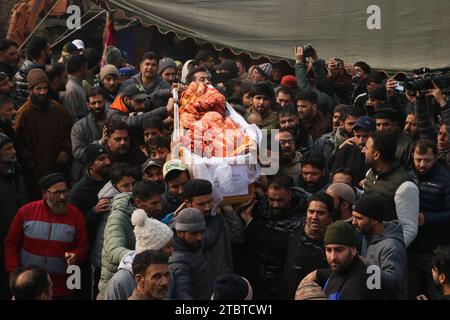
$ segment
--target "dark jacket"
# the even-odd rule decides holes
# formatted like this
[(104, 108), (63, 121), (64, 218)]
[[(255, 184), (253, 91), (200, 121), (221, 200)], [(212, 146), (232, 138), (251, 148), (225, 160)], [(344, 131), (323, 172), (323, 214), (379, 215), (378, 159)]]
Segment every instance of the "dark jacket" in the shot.
[(10, 65), (5, 65), (7, 64), (0, 63), (0, 72), (2, 72), (6, 73), (11, 80), (13, 79), (18, 70), (16, 66), (11, 67)]
[(403, 237), (402, 227), (396, 221), (384, 223), (384, 233), (373, 237), (366, 236), (368, 245), (364, 255), (368, 265), (375, 265), (381, 268), (381, 279), (380, 283), (381, 289), (381, 297), (388, 300), (397, 299), (403, 300), (407, 298), (407, 257)]
[(322, 111), (317, 111), (316, 115), (312, 118), (307, 120), (302, 119), (300, 120), (305, 127), (308, 132), (312, 137), (315, 142), (318, 139), (324, 134), (332, 131), (332, 121), (329, 114), (321, 112)]
[(150, 118), (160, 118), (161, 120), (165, 119), (167, 115), (167, 111), (166, 107), (162, 107), (148, 112), (131, 115), (130, 114), (131, 111), (125, 104), (122, 96), (117, 96), (107, 112), (107, 121), (119, 122), (126, 125), (135, 133), (139, 132), (143, 130), (142, 126), (145, 119)]
[(85, 215), (86, 219), (86, 223), (88, 232), (88, 236), (90, 241), (90, 248), (91, 248), (96, 235), (97, 227), (100, 221), (101, 215), (94, 212), (94, 209), (98, 201), (98, 196), (97, 196), (99, 192), (107, 182), (106, 180), (99, 181), (92, 179), (90, 175), (87, 172), (86, 175), (72, 187), (69, 197), (69, 203), (74, 205)]
[(374, 294), (373, 290), (369, 290), (366, 283), (368, 275), (366, 272), (367, 270), (367, 266), (357, 255), (354, 260), (348, 268), (343, 272), (333, 272), (329, 269), (321, 269), (317, 270), (317, 282), (324, 290), (328, 300), (367, 300), (376, 298)]
[(348, 168), (352, 171), (353, 181), (356, 186), (361, 180), (365, 179), (366, 174), (370, 167), (366, 164), (365, 159), (365, 155), (361, 151), (356, 145), (346, 145), (341, 148), (337, 150), (334, 163), (331, 170), (332, 171), (342, 167)]
[(419, 226), (418, 235), (409, 248), (413, 252), (425, 254), (431, 254), (433, 250), (437, 245), (450, 243), (450, 236), (449, 232), (450, 228), (450, 171), (438, 162), (433, 169), (425, 176), (416, 177), (419, 190), (420, 203), (420, 212), (424, 214), (425, 224)]
[(256, 253), (256, 271), (254, 283), (255, 297), (258, 299), (279, 299), (279, 286), (288, 248), (288, 244), (292, 233), (302, 226), (302, 222), (306, 211), (306, 196), (300, 192), (294, 191), (290, 208), (286, 209), (280, 216), (273, 216), (270, 209), (266, 198), (260, 200), (255, 209), (253, 217), (245, 229), (245, 236), (250, 245)]
[(8, 283), (8, 276), (4, 269), (4, 241), (10, 226), (18, 209), (25, 204), (27, 199), (24, 183), (19, 168), (13, 166), (5, 172), (0, 174), (0, 300), (11, 299)]
[(41, 196), (36, 183), (41, 177), (53, 172), (60, 172), (67, 173), (67, 165), (61, 166), (56, 161), (58, 156), (61, 151), (65, 151), (70, 157), (71, 153), (71, 147), (70, 134), (72, 123), (72, 119), (69, 113), (60, 105), (56, 101), (50, 100), (48, 108), (42, 108), (33, 104), (30, 98), (18, 111), (16, 115), (16, 123), (15, 127), (17, 136), (17, 141), (20, 146), (23, 153), (23, 161), (25, 181), (27, 185), (28, 193), (31, 199), (39, 199)]
[[(12, 80), (15, 86), (17, 94), (16, 99), (18, 103), (20, 106), (24, 104), (27, 101), (29, 94), (28, 84), (27, 79), (27, 75), (30, 69), (36, 67), (36, 66), (33, 62), (29, 60), (25, 60), (23, 64), (17, 72)], [(45, 67), (42, 69), (45, 70)]]
[(305, 221), (303, 221), (302, 226), (297, 229), (290, 237), (286, 257), (286, 261), (282, 275), (281, 280), (280, 292), (282, 299), (286, 299), (293, 300), (297, 288), (301, 280), (307, 275), (314, 270), (327, 267), (327, 262), (325, 254), (325, 249), (323, 244), (323, 240), (317, 241), (310, 239), (305, 232)]
[(139, 73), (133, 76), (122, 83), (119, 89), (119, 93), (121, 93), (125, 88), (131, 84), (139, 84), (143, 85), (145, 88), (146, 93), (149, 95), (152, 100), (153, 98), (156, 93), (157, 95), (159, 90), (164, 89), (171, 89), (171, 85), (164, 80), (158, 75), (156, 75), (152, 82), (148, 86), (144, 86), (142, 82), (141, 78), (141, 74), (139, 71)]
[(174, 238), (174, 246), (175, 250), (169, 258), (169, 271), (174, 274), (175, 282), (175, 288), (173, 293), (174, 299), (183, 300), (208, 300), (211, 298), (212, 290), (212, 280), (210, 277), (209, 267), (201, 249), (201, 248), (194, 249), (181, 239), (175, 235)]

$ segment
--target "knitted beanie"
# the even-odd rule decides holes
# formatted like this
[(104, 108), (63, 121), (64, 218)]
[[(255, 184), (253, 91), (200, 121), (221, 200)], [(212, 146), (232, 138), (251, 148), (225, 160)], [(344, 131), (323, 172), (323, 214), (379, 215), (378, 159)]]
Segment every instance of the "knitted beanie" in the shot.
[(350, 224), (340, 220), (328, 226), (324, 238), (324, 245), (334, 244), (347, 246), (352, 247), (356, 247), (357, 245), (355, 232), (353, 228)]
[(118, 77), (119, 77), (119, 71), (116, 66), (111, 64), (107, 64), (102, 67), (100, 71), (100, 81), (101, 81), (108, 75), (114, 75)]
[(43, 70), (39, 68), (34, 68), (36, 69), (32, 69), (28, 72), (27, 77), (28, 89), (32, 89), (35, 85), (41, 82), (45, 82), (48, 84), (49, 84), (49, 80), (46, 74)]
[(206, 225), (204, 216), (199, 209), (191, 208), (187, 208), (182, 210), (181, 210), (175, 219), (175, 229), (178, 231), (196, 232), (205, 230)]
[(162, 72), (166, 69), (170, 67), (174, 68), (176, 72), (177, 70), (177, 66), (174, 60), (170, 58), (163, 58), (159, 60), (158, 74), (161, 75)]
[(134, 226), (134, 232), (136, 240), (136, 244), (135, 246), (136, 254), (146, 250), (159, 250), (166, 246), (173, 237), (173, 231), (165, 224), (153, 218), (149, 218), (144, 210), (140, 209), (135, 209), (132, 215), (131, 221)]
[(267, 80), (271, 80), (272, 78), (272, 65), (269, 63), (262, 63), (264, 64), (257, 65), (256, 68), (263, 76), (265, 76)]

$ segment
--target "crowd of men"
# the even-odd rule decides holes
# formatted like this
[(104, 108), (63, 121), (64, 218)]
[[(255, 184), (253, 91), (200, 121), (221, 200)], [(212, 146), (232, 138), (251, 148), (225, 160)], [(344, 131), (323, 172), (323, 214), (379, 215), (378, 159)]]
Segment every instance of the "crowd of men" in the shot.
[[(117, 47), (107, 47), (103, 58), (97, 50), (85, 47), (81, 39), (65, 44), (60, 55), (52, 52), (47, 39), (35, 36), (26, 44), (26, 59), (19, 59), (18, 44), (6, 39), (0, 41), (0, 295), (4, 299), (94, 299), (117, 300), (186, 299), (319, 299), (338, 300), (361, 299), (450, 299), (450, 120), (450, 104), (440, 88), (415, 91), (398, 91), (396, 80), (382, 71), (372, 71), (367, 62), (344, 64), (338, 59), (322, 60), (314, 48), (310, 58), (304, 57), (302, 46), (295, 49), (295, 74), (283, 74), (283, 70), (269, 62), (247, 66), (237, 58), (223, 57), (207, 50), (200, 50), (193, 59), (181, 62), (146, 51), (136, 68), (128, 65)], [(171, 155), (174, 109), (173, 89), (183, 91), (192, 81), (214, 85), (246, 121), (266, 130), (279, 129), (272, 136), (279, 144), (279, 151), (268, 150), (281, 161), (276, 175), (261, 176), (254, 184), (254, 196), (251, 201), (234, 205), (213, 205), (214, 186), (211, 182), (193, 177), (186, 164)], [(80, 279), (69, 287), (69, 266), (78, 266)]]

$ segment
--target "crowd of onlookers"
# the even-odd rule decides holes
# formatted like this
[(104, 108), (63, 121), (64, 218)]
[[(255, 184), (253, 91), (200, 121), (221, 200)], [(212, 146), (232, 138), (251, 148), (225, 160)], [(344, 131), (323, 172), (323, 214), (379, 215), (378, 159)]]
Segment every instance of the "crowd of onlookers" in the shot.
[[(322, 299), (337, 300), (360, 299), (450, 299), (450, 152), (450, 106), (442, 88), (398, 91), (397, 78), (382, 71), (375, 71), (364, 61), (346, 65), (337, 57), (325, 62), (314, 48), (310, 57), (304, 57), (302, 46), (295, 49), (295, 69), (288, 75), (278, 65), (267, 62), (248, 66), (239, 59), (226, 58), (207, 50), (200, 50), (192, 60), (180, 61), (146, 52), (137, 66), (126, 63), (120, 49), (110, 46), (102, 54), (79, 40), (67, 43), (57, 58), (45, 38), (35, 36), (26, 44), (26, 59), (19, 59), (18, 44), (6, 39), (0, 41), (0, 295), (4, 299), (94, 299), (117, 300), (183, 299)], [(266, 153), (279, 158), (279, 171), (273, 176), (262, 175), (253, 185), (254, 196), (246, 203), (213, 205), (214, 185), (209, 181), (197, 179), (184, 163), (173, 154), (174, 89), (182, 93), (191, 82), (202, 82), (215, 87), (247, 122), (266, 130), (279, 129), (270, 135), (280, 147)]]

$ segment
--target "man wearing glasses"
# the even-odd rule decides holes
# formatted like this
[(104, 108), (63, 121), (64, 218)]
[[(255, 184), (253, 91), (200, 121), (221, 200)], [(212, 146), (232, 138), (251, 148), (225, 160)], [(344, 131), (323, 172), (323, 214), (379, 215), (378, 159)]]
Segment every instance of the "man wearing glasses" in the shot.
[(6, 272), (11, 273), (18, 267), (38, 266), (49, 272), (53, 283), (54, 298), (69, 299), (73, 297), (73, 291), (67, 286), (67, 281), (71, 273), (67, 273), (68, 266), (78, 265), (86, 258), (88, 250), (88, 239), (84, 216), (76, 207), (68, 203), (69, 190), (64, 176), (58, 173), (52, 173), (38, 180), (43, 199), (29, 203), (20, 208), (14, 218), (5, 240), (5, 266)]
[(294, 186), (298, 184), (298, 180), (301, 167), (300, 161), (302, 156), (300, 152), (296, 151), (296, 147), (294, 135), (290, 129), (285, 129), (281, 128), (276, 136), (280, 148), (279, 153), (280, 169), (279, 174), (288, 176), (292, 178), (294, 182)]

